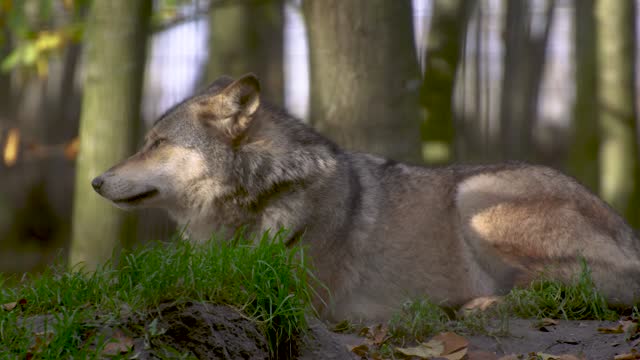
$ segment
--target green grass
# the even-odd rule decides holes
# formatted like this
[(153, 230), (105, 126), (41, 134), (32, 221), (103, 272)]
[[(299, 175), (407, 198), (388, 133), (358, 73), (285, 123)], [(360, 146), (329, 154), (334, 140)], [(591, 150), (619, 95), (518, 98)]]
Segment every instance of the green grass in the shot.
[[(282, 243), (283, 231), (271, 236), (266, 234), (253, 245), (240, 234), (230, 241), (212, 241), (204, 245), (194, 245), (184, 241), (176, 241), (125, 252), (106, 265), (91, 273), (66, 270), (60, 266), (51, 268), (40, 276), (29, 278), (12, 287), (6, 286), (7, 280), (0, 278), (0, 305), (21, 300), (23, 304), (10, 311), (0, 310), (0, 358), (26, 358), (28, 353), (38, 352), (37, 358), (96, 358), (96, 348), (87, 348), (96, 317), (101, 314), (110, 314), (105, 321), (116, 321), (122, 308), (129, 308), (140, 314), (150, 311), (163, 302), (202, 301), (229, 305), (242, 309), (245, 314), (257, 322), (267, 337), (272, 351), (280, 344), (306, 328), (305, 314), (309, 313), (311, 294), (309, 283), (312, 279), (302, 248), (289, 249)], [(51, 335), (41, 334), (37, 341), (49, 343), (40, 348), (34, 342), (34, 337), (21, 320), (38, 314), (54, 314), (58, 321), (53, 321)]]
[[(584, 320), (588, 319), (605, 320), (618, 320), (621, 315), (609, 307), (606, 301), (596, 288), (592, 279), (590, 270), (585, 261), (581, 260), (581, 270), (571, 282), (564, 284), (541, 277), (526, 288), (516, 288), (506, 295), (503, 302), (483, 312), (473, 312), (463, 317), (456, 317), (456, 314), (426, 299), (422, 299), (408, 302), (395, 314), (389, 323), (390, 334), (395, 341), (401, 343), (416, 341), (423, 341), (429, 337), (443, 331), (449, 331), (478, 334), (499, 335), (508, 332), (508, 319), (514, 317), (543, 319), (547, 318), (571, 320)], [(497, 320), (492, 331), (487, 331), (489, 320)], [(640, 318), (640, 311), (634, 306), (632, 315)]]
[(428, 337), (439, 332), (444, 331), (451, 320), (451, 316), (440, 306), (426, 299), (420, 299), (406, 302), (399, 311), (395, 313), (389, 323), (390, 336), (396, 339), (415, 339), (418, 341), (423, 341)]
[(520, 317), (547, 318), (571, 320), (583, 320), (587, 319), (606, 320), (614, 320), (620, 317), (616, 311), (610, 309), (604, 297), (598, 292), (592, 279), (590, 270), (585, 261), (581, 259), (581, 271), (570, 283), (565, 284), (542, 278), (533, 282), (529, 287), (521, 289), (514, 289), (506, 296), (506, 304), (510, 312)]

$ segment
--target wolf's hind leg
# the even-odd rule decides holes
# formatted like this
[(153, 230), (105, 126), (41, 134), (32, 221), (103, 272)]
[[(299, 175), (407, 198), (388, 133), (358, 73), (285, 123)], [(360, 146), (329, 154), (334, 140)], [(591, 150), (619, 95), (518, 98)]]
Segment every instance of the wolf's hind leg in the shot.
[(460, 194), (457, 198), (463, 236), (478, 262), (495, 279), (497, 289), (505, 291), (516, 285), (525, 285), (543, 273), (565, 283), (578, 274), (581, 268), (581, 257), (586, 260), (591, 270), (593, 280), (598, 288), (611, 302), (629, 304), (640, 297), (640, 255), (635, 247), (624, 246), (618, 238), (621, 234), (604, 231), (596, 226), (569, 201), (551, 197), (530, 198), (490, 196), (485, 193), (481, 196), (484, 202), (478, 203), (479, 196), (471, 194)]

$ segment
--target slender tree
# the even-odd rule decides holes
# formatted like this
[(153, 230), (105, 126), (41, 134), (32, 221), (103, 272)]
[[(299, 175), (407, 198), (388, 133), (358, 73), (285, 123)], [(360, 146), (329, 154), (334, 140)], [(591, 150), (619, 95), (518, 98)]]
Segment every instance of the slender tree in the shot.
[(411, 5), (410, 0), (368, 0), (365, 7), (361, 1), (330, 0), (305, 0), (303, 6), (309, 39), (310, 59), (310, 116), (312, 124), (320, 131), (347, 148), (373, 152), (399, 160), (421, 162), (419, 91), (422, 83), (413, 40)]
[(453, 99), (455, 81), (458, 67), (463, 55), (462, 50), (467, 27), (471, 11), (475, 5), (475, 1), (461, 0), (434, 0), (433, 5), (431, 25), (427, 37), (427, 44), (425, 48), (424, 81), (421, 97), (421, 102), (426, 111), (425, 121), (422, 130), (425, 152), (425, 161), (429, 163), (443, 163), (452, 160), (454, 136)]
[(139, 119), (139, 108), (145, 59), (145, 46), (151, 9), (151, 0), (94, 0), (90, 10), (85, 41), (86, 51), (84, 91), (80, 130), (80, 152), (77, 162), (76, 185), (74, 204), (72, 241), (69, 260), (71, 265), (83, 263), (91, 270), (111, 256), (122, 237), (131, 232), (122, 212), (97, 196), (90, 185), (91, 179), (131, 153), (136, 142)]
[(637, 129), (635, 103), (636, 95), (634, 82), (635, 76), (635, 21), (636, 17), (634, 1), (605, 0), (597, 0), (595, 6), (597, 49), (598, 83), (597, 102), (601, 137), (600, 156), (600, 193), (603, 198), (624, 215), (631, 224), (636, 227), (640, 225), (640, 176), (637, 146)]
[(572, 142), (569, 154), (568, 171), (593, 191), (597, 192), (599, 188), (599, 166), (598, 162), (599, 142), (599, 134), (597, 118), (598, 104), (593, 100), (597, 98), (596, 38), (595, 33), (594, 0), (581, 0), (575, 2), (575, 28), (576, 100), (573, 113), (572, 132)]
[(284, 68), (283, 64), (284, 44), (284, 0), (247, 0), (221, 3), (212, 10), (209, 20), (210, 37), (209, 44), (210, 53), (207, 70), (207, 83), (224, 74), (237, 77), (249, 72), (253, 72), (260, 78), (264, 94), (271, 100), (283, 105), (284, 95)]
[(526, 0), (509, 0), (507, 4), (504, 67), (500, 115), (502, 152), (505, 159), (530, 160), (535, 149), (532, 136), (534, 123), (538, 116), (538, 102), (546, 55), (546, 49), (556, 2), (552, 0), (546, 1), (547, 10), (545, 18), (546, 24), (543, 31), (538, 35), (533, 32), (531, 26), (530, 2)]

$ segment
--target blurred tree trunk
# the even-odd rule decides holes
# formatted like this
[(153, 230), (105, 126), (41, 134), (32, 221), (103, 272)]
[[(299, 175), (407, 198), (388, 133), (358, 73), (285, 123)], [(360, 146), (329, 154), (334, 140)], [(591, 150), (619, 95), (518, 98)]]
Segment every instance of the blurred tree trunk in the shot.
[(500, 114), (501, 138), (501, 151), (505, 159), (512, 160), (531, 160), (534, 153), (533, 127), (538, 115), (538, 103), (546, 56), (546, 49), (555, 6), (554, 0), (546, 1), (547, 10), (545, 18), (546, 24), (541, 34), (535, 34), (531, 27), (531, 14), (528, 0), (509, 0), (507, 4), (504, 67)]
[(77, 162), (76, 185), (74, 204), (73, 232), (69, 263), (73, 265), (84, 262), (88, 269), (92, 269), (109, 258), (121, 239), (132, 232), (126, 221), (124, 213), (97, 195), (90, 186), (91, 179), (122, 159), (131, 154), (137, 139), (137, 130), (140, 126), (139, 111), (145, 60), (145, 49), (152, 2), (148, 0), (133, 1), (125, 0), (94, 0), (89, 16), (85, 40), (86, 52), (84, 93), (80, 129), (80, 151)]
[[(12, 118), (12, 111), (13, 97), (11, 85), (11, 78), (9, 73), (3, 72), (0, 71), (0, 144), (2, 140), (3, 131), (5, 131), (9, 124), (9, 119)], [(0, 60), (4, 59), (11, 51), (11, 34), (7, 25), (0, 26)]]
[(598, 160), (599, 144), (599, 134), (597, 116), (598, 105), (595, 101), (597, 93), (596, 38), (595, 33), (594, 0), (580, 0), (575, 2), (575, 29), (576, 99), (573, 113), (572, 132), (572, 144), (570, 148), (568, 167), (569, 173), (574, 176), (594, 192), (598, 192), (599, 186), (599, 167)]
[(623, 215), (635, 227), (640, 226), (640, 193), (639, 189), (640, 175), (638, 160), (636, 111), (635, 106), (635, 63), (634, 50), (636, 42), (635, 37), (635, 1), (597, 0), (595, 9), (596, 23), (598, 78), (598, 95), (597, 99), (599, 120), (601, 135), (600, 162), (601, 175), (600, 180), (600, 195)]
[(425, 162), (432, 164), (439, 164), (448, 162), (453, 159), (453, 144), (455, 136), (453, 106), (454, 87), (458, 66), (463, 56), (462, 49), (471, 12), (477, 1), (461, 0), (434, 0), (430, 29), (427, 36), (427, 45), (425, 49), (424, 81), (422, 89), (421, 102), (425, 110), (425, 121), (422, 128), (423, 152)]
[(211, 82), (221, 75), (228, 75), (237, 77), (249, 72), (254, 73), (260, 78), (264, 96), (280, 105), (284, 105), (284, 67), (283, 63), (284, 47), (284, 0), (247, 0), (223, 3), (212, 10), (209, 22), (210, 36), (209, 45), (210, 53), (207, 71), (207, 82)]
[(306, 0), (303, 5), (309, 39), (310, 63), (310, 118), (313, 125), (320, 131), (346, 148), (376, 153), (398, 160), (421, 162), (419, 90), (422, 83), (413, 40), (411, 0), (368, 0), (366, 7), (359, 1), (329, 0), (316, 1)]

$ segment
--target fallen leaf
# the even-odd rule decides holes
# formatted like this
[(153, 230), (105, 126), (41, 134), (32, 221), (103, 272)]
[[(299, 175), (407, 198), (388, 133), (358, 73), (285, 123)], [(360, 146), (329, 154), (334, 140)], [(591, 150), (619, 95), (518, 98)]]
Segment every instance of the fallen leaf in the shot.
[(351, 353), (352, 352), (357, 355), (361, 357), (366, 357), (369, 351), (368, 345), (364, 344), (359, 344), (361, 345), (351, 346), (347, 346), (347, 347)]
[(120, 330), (116, 330), (110, 342), (106, 344), (101, 353), (103, 355), (118, 355), (128, 353), (133, 347), (133, 339), (127, 336)]
[(455, 352), (447, 354), (441, 355), (439, 356), (442, 358), (449, 360), (462, 360), (467, 354), (468, 349), (465, 347)]
[(518, 360), (521, 358), (518, 355), (514, 354), (509, 354), (511, 355), (506, 355), (502, 357), (501, 357), (497, 360)]
[(6, 303), (2, 305), (3, 309), (6, 311), (10, 311), (14, 309), (18, 304), (18, 302), (9, 302), (11, 303)]
[(529, 354), (534, 356), (536, 356), (532, 358), (543, 360), (581, 360), (581, 359), (571, 354), (556, 355), (538, 352), (539, 353)]
[(498, 355), (492, 352), (484, 351), (471, 351), (467, 353), (468, 359), (469, 360), (497, 360), (499, 359)]
[(476, 298), (464, 304), (458, 311), (458, 315), (462, 316), (466, 316), (479, 311), (485, 311), (494, 305), (504, 302), (504, 297), (498, 296), (486, 296), (477, 298)]
[(603, 333), (610, 334), (614, 334), (623, 333), (624, 331), (621, 323), (618, 326), (614, 327), (598, 327), (597, 330), (598, 332)]
[(339, 333), (343, 333), (352, 331), (353, 327), (350, 321), (346, 320), (344, 320), (334, 325), (331, 331)]
[(532, 354), (534, 355), (536, 359), (545, 360), (557, 360), (557, 356), (555, 355), (539, 352)]
[(27, 304), (27, 300), (23, 298), (22, 298), (17, 301), (3, 304), (2, 307), (5, 311), (10, 311), (14, 310), (19, 304), (22, 307)]
[(631, 353), (621, 354), (614, 356), (614, 360), (629, 360), (640, 359), (640, 354), (635, 349), (631, 349)]
[(444, 350), (444, 345), (441, 341), (433, 339), (426, 343), (422, 343), (416, 347), (402, 348), (396, 348), (396, 352), (397, 351), (406, 356), (415, 356), (424, 359), (428, 359), (433, 357), (437, 357), (441, 356)]
[(452, 332), (447, 332), (436, 335), (433, 340), (441, 341), (444, 347), (442, 354), (443, 355), (451, 354), (460, 350), (468, 348), (469, 341), (465, 338)]
[(563, 339), (559, 339), (555, 341), (557, 342), (555, 343), (562, 344), (577, 345), (581, 342), (576, 340)]
[(39, 332), (33, 333), (35, 342), (29, 347), (28, 352), (33, 356), (39, 354), (43, 349), (47, 347), (52, 340), (54, 335), (54, 333), (50, 331), (45, 332)]
[(542, 321), (542, 323), (546, 326), (558, 325), (559, 324), (559, 320), (555, 319), (547, 318), (543, 318)]
[(378, 345), (378, 346), (382, 344), (388, 339), (387, 335), (388, 331), (387, 327), (382, 325), (376, 325), (370, 333), (370, 337), (374, 345)]

